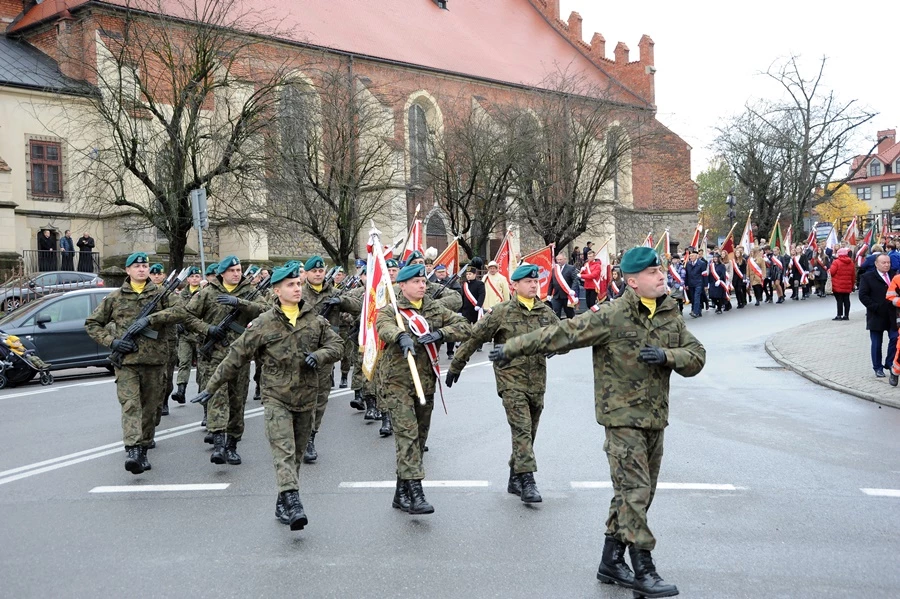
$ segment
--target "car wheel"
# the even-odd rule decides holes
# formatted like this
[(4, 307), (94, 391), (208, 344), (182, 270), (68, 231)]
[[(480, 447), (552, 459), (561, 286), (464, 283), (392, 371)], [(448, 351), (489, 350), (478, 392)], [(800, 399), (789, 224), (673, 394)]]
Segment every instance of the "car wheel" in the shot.
[(4, 311), (8, 313), (13, 312), (21, 306), (20, 298), (12, 297), (4, 300), (2, 306)]

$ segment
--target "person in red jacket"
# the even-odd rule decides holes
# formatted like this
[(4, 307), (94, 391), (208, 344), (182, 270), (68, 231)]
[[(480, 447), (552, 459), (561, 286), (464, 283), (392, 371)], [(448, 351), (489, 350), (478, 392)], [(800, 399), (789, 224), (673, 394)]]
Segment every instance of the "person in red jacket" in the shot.
[(837, 305), (837, 316), (832, 320), (849, 320), (850, 294), (854, 290), (856, 277), (856, 267), (849, 255), (849, 250), (846, 248), (840, 248), (837, 253), (837, 257), (830, 267), (830, 272), (832, 279), (832, 289)]
[(605, 276), (605, 267), (599, 259), (595, 259), (595, 252), (589, 251), (586, 255), (587, 259), (579, 272), (579, 276), (583, 282), (586, 304), (589, 308), (597, 303), (598, 298), (605, 298), (607, 283)]

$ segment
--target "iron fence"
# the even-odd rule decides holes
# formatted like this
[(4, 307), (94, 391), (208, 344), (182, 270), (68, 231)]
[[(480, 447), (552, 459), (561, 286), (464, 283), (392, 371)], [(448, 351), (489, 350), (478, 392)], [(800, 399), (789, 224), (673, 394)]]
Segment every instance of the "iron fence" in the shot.
[(60, 251), (24, 250), (22, 255), (25, 273), (30, 274), (53, 271), (75, 271), (93, 273), (100, 273), (100, 254), (96, 252), (87, 253), (77, 251), (71, 254), (65, 255)]

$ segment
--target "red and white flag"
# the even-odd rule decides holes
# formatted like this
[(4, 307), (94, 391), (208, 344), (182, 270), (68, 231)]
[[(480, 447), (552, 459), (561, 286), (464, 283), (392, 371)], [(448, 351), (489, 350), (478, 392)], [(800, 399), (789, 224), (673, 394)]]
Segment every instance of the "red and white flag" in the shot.
[(792, 223), (788, 228), (784, 236), (784, 246), (785, 252), (789, 255), (793, 247), (792, 236)]
[(555, 265), (553, 251), (555, 247), (551, 244), (541, 249), (524, 256), (520, 265), (526, 263), (538, 266), (539, 270), (539, 278), (540, 284), (539, 297), (544, 298), (548, 297), (550, 281), (553, 271)]
[(690, 243), (689, 247), (694, 247), (692, 248), (698, 249), (703, 231), (703, 228), (701, 222), (698, 222), (698, 224)]
[(459, 244), (458, 239), (454, 239), (448, 246), (434, 261), (432, 266), (436, 267), (440, 264), (442, 264), (446, 267), (449, 277), (458, 272), (460, 260), (459, 255)]
[(363, 299), (358, 342), (362, 352), (362, 371), (368, 380), (372, 381), (381, 345), (375, 326), (375, 322), (379, 310), (388, 304), (389, 299), (387, 286), (391, 284), (385, 261), (384, 251), (377, 233), (374, 229), (370, 234), (370, 239), (367, 245), (369, 251), (366, 271), (367, 277), (365, 294)]
[(507, 233), (502, 242), (494, 259), (497, 263), (499, 268), (499, 271), (509, 282), (511, 273), (511, 267), (512, 251), (511, 242), (512, 232), (510, 229)]
[[(612, 281), (611, 265), (609, 251), (609, 241), (607, 240), (595, 254), (595, 258), (601, 262), (601, 281)], [(598, 300), (603, 299), (602, 297), (598, 297)]]
[(643, 244), (643, 247), (653, 248), (654, 246), (652, 231), (650, 231), (647, 236)]
[(819, 251), (818, 250), (818, 245), (816, 233), (816, 227), (818, 223), (817, 221), (813, 226), (807, 240), (806, 245), (807, 249), (811, 249), (815, 252)]
[(857, 238), (859, 234), (857, 223), (857, 217), (854, 217), (848, 227), (846, 232), (843, 237), (843, 241), (851, 246), (855, 246), (857, 242)]
[(866, 257), (866, 252), (871, 245), (874, 229), (874, 223), (873, 226), (869, 228), (865, 235), (863, 239), (862, 244), (857, 252), (856, 257), (857, 266), (862, 267)]
[(740, 242), (740, 244), (744, 249), (745, 256), (749, 257), (754, 246), (755, 242), (752, 227), (751, 220), (752, 210), (748, 217)]
[(409, 256), (415, 251), (422, 253), (424, 253), (423, 240), (423, 229), (421, 220), (415, 220), (411, 228), (409, 238), (401, 256), (401, 261), (405, 262), (409, 262)]

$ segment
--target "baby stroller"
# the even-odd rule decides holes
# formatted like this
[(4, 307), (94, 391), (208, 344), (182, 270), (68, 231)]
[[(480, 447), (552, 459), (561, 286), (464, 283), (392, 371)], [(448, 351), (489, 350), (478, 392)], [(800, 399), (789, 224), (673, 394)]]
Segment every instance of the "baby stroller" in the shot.
[(27, 349), (18, 337), (0, 332), (0, 389), (10, 386), (16, 386), (29, 381), (33, 378), (35, 373), (39, 374), (41, 384), (45, 386), (52, 384), (54, 380), (49, 371), (50, 365), (42, 361), (34, 349)]

